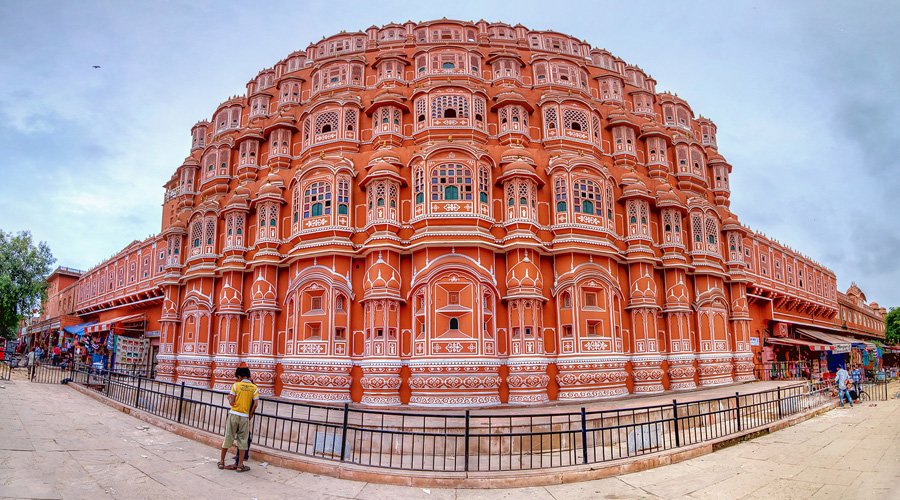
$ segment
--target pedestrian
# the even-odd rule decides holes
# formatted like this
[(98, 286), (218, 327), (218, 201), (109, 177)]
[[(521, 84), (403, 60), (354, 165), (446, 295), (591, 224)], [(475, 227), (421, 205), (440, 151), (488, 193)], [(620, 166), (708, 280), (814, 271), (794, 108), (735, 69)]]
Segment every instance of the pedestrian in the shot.
[(35, 355), (36, 357), (35, 349), (33, 349), (27, 353), (26, 358), (27, 362), (26, 365), (29, 369), (30, 368), (34, 365), (35, 361)]
[[(239, 472), (245, 472), (250, 469), (244, 463), (244, 451), (248, 450), (249, 446), (250, 420), (258, 404), (259, 394), (258, 388), (251, 380), (251, 373), (248, 367), (240, 367), (235, 370), (235, 382), (232, 386), (227, 397), (230, 408), (226, 422), (225, 436), (221, 450), (220, 459), (217, 465), (219, 469), (235, 470)], [(233, 443), (238, 451), (238, 464), (234, 466), (225, 466), (226, 454)]]
[(59, 346), (55, 346), (52, 351), (52, 362), (53, 366), (58, 366), (60, 361), (61, 350)]
[(834, 377), (838, 388), (840, 401), (840, 406), (844, 407), (844, 398), (847, 397), (851, 408), (853, 407), (853, 401), (850, 397), (847, 388), (847, 383), (849, 379), (849, 374), (842, 364)]
[(42, 350), (40, 345), (39, 345), (35, 348), (34, 352), (35, 362), (39, 364), (42, 356), (43, 354), (43, 350)]

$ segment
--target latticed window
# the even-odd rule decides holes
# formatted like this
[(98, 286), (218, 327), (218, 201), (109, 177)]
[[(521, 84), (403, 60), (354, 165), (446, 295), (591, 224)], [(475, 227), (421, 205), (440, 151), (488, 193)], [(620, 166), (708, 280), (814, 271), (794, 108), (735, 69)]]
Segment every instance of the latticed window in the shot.
[(259, 116), (263, 116), (268, 114), (268, 97), (259, 96), (252, 99), (251, 103), (250, 116), (252, 117)]
[(651, 95), (642, 93), (639, 93), (634, 95), (633, 99), (634, 109), (636, 113), (653, 114), (653, 101)]
[(300, 193), (301, 191), (299, 186), (295, 186), (292, 192), (292, 229), (295, 233), (299, 228), (299, 223), (301, 207), (300, 198)]
[(663, 210), (663, 231), (665, 242), (668, 243), (679, 245), (683, 244), (681, 232), (681, 215), (679, 212), (672, 210)]
[(259, 231), (258, 238), (261, 240), (266, 240), (277, 239), (278, 235), (278, 206), (274, 203), (264, 203), (259, 206), (258, 211), (258, 222)]
[(662, 106), (663, 110), (663, 114), (664, 120), (665, 125), (669, 125), (673, 126), (676, 125), (675, 110), (674, 105), (670, 104), (666, 104)]
[(706, 215), (705, 228), (707, 243), (707, 251), (719, 254), (718, 237), (718, 225), (714, 217)]
[(463, 96), (453, 95), (441, 95), (432, 98), (431, 107), (431, 115), (432, 119), (443, 118), (469, 118), (469, 103), (467, 98)]
[(339, 117), (337, 111), (329, 111), (321, 113), (317, 116), (316, 116), (314, 129), (316, 136), (337, 131), (338, 127)]
[(564, 108), (563, 117), (564, 127), (568, 130), (586, 132), (588, 128), (587, 116), (585, 112), (581, 110), (570, 108)]
[(345, 111), (344, 118), (345, 138), (355, 139), (356, 137), (357, 120), (358, 114), (355, 109), (350, 108)]
[(475, 122), (478, 127), (484, 129), (485, 127), (485, 111), (486, 105), (484, 99), (480, 97), (475, 97), (473, 100), (473, 105)]
[(555, 107), (549, 107), (545, 109), (544, 116), (545, 132), (548, 137), (556, 136), (558, 133), (557, 129), (558, 125), (558, 118), (557, 111)]
[(431, 182), (432, 186), (431, 196), (433, 201), (452, 201), (456, 200), (469, 201), (473, 201), (473, 181), (471, 168), (467, 166), (458, 164), (445, 164), (437, 167), (432, 170)]
[(338, 206), (337, 209), (339, 215), (345, 215), (349, 214), (350, 181), (347, 177), (342, 176), (338, 178), (337, 199)]
[(682, 144), (678, 144), (675, 149), (676, 149), (676, 156), (678, 164), (678, 173), (685, 173), (689, 172), (689, 150), (687, 145)]
[(415, 169), (415, 203), (420, 204), (424, 203), (425, 197), (425, 176), (424, 169), (420, 167)]
[(559, 175), (554, 182), (554, 192), (556, 212), (559, 213), (565, 213), (567, 210), (568, 195), (567, 190), (566, 179)]
[(608, 78), (600, 81), (600, 95), (602, 100), (611, 100), (622, 101), (622, 82), (616, 78)]
[(629, 127), (621, 126), (613, 128), (614, 148), (614, 152), (621, 153), (634, 154), (634, 149), (635, 137), (634, 130)]
[(259, 142), (256, 140), (247, 140), (241, 143), (239, 151), (240, 157), (240, 165), (257, 165), (257, 155), (259, 146)]
[(426, 116), (426, 100), (424, 96), (416, 100), (415, 105), (416, 124), (417, 130), (420, 128), (425, 126)]
[(547, 83), (547, 66), (546, 62), (538, 62), (533, 65), (533, 69), (535, 74), (535, 80), (536, 84), (540, 84)]
[(286, 129), (278, 129), (271, 133), (270, 152), (272, 156), (290, 156), (290, 151), (291, 131)]
[(331, 214), (332, 200), (332, 196), (331, 183), (324, 181), (318, 181), (309, 185), (304, 192), (303, 215), (303, 219), (319, 216)]
[(489, 203), (490, 194), (490, 177), (488, 169), (486, 166), (481, 166), (479, 169), (479, 201), (482, 203)]
[(706, 171), (705, 164), (705, 160), (704, 156), (702, 152), (699, 148), (695, 147), (691, 147), (690, 150), (691, 172), (692, 173), (697, 176), (704, 178), (706, 177), (705, 172)]
[(299, 103), (301, 95), (300, 91), (301, 89), (299, 82), (286, 82), (281, 85), (281, 95), (280, 104)]
[(593, 215), (598, 213), (602, 215), (602, 192), (595, 181), (585, 179), (576, 179), (573, 184), (573, 199), (574, 203), (573, 208), (576, 213), (580, 213)]
[(205, 246), (204, 251), (207, 253), (213, 253), (214, 251), (216, 234), (216, 220), (215, 216), (209, 216), (205, 218), (204, 229), (204, 242)]
[(667, 165), (666, 145), (665, 140), (660, 137), (651, 137), (647, 139), (648, 155), (648, 163), (662, 165)]

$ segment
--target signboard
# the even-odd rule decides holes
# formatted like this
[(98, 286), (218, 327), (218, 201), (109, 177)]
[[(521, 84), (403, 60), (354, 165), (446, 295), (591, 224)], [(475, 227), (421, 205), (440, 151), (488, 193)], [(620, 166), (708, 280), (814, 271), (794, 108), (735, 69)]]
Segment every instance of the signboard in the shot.
[(760, 346), (760, 338), (758, 337), (750, 337), (750, 345), (753, 346)]

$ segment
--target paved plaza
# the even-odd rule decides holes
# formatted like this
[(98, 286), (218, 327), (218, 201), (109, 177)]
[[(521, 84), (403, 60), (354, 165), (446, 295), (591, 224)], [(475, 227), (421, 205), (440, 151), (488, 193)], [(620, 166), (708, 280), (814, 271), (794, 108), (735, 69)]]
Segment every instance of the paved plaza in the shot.
[[(900, 499), (900, 400), (859, 405), (852, 409), (837, 409), (798, 425), (694, 459), (642, 472), (581, 483), (505, 490), (425, 489), (342, 480), (266, 465), (250, 460), (251, 471), (243, 474), (216, 469), (217, 450), (144, 423), (64, 386), (28, 383), (17, 374), (12, 381), (0, 382), (0, 430), (0, 498), (184, 498), (263, 499), (275, 498), (332, 499), (511, 499), (696, 498), (828, 498)], [(891, 395), (900, 390), (897, 384), (891, 385)]]

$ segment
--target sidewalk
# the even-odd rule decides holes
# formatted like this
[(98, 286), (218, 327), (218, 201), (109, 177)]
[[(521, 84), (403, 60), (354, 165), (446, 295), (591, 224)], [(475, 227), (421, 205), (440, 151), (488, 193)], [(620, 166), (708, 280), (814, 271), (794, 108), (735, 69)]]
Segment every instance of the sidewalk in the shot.
[[(450, 490), (411, 488), (341, 480), (260, 464), (250, 459), (251, 472), (240, 474), (215, 468), (218, 451), (162, 430), (99, 403), (64, 386), (31, 383), (21, 380), (0, 382), (0, 476), (0, 498), (226, 498), (383, 499), (497, 499), (692, 498), (900, 498), (900, 399), (836, 410), (786, 429), (692, 460), (639, 473), (575, 484), (502, 490)], [(900, 389), (897, 384), (891, 384), (891, 396)]]

